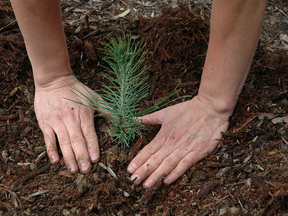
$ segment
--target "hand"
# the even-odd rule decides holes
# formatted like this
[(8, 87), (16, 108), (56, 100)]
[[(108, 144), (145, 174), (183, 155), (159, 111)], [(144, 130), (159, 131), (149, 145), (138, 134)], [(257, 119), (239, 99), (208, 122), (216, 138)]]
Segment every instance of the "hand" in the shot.
[[(60, 159), (57, 149), (55, 134), (57, 136), (62, 153), (66, 164), (69, 170), (73, 173), (77, 172), (79, 167), (82, 173), (86, 173), (90, 171), (91, 167), (91, 162), (96, 163), (99, 159), (99, 150), (98, 141), (95, 130), (93, 117), (94, 113), (93, 109), (84, 106), (68, 100), (66, 98), (83, 103), (87, 105), (90, 105), (72, 92), (71, 91), (71, 86), (67, 82), (73, 85), (87, 95), (87, 92), (76, 79), (76, 78), (72, 76), (60, 77), (48, 85), (36, 88), (34, 106), (35, 104), (35, 112), (41, 129), (43, 133), (48, 155), (50, 159), (51, 163), (58, 163)], [(87, 87), (91, 92), (93, 91)]]
[(128, 167), (128, 172), (132, 174), (131, 180), (136, 179), (133, 184), (138, 184), (146, 179), (143, 185), (145, 189), (153, 186), (162, 174), (166, 174), (164, 181), (165, 184), (170, 184), (176, 180), (190, 168), (193, 164), (202, 159), (214, 149), (217, 145), (222, 136), (221, 132), (227, 131), (229, 117), (233, 111), (222, 113), (215, 111), (212, 105), (203, 98), (196, 96), (192, 100), (175, 105), (142, 117), (143, 123), (154, 124), (162, 124), (161, 129), (153, 140), (141, 150), (141, 151), (132, 161)]

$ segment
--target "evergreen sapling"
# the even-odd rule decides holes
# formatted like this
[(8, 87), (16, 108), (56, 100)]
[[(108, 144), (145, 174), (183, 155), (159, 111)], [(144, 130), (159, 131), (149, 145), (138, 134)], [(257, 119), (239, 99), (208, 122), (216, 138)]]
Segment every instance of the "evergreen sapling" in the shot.
[(104, 72), (100, 74), (108, 81), (109, 85), (102, 82), (102, 89), (98, 91), (103, 99), (99, 99), (99, 97), (87, 90), (87, 93), (94, 97), (92, 99), (72, 85), (72, 91), (84, 100), (90, 103), (93, 106), (87, 106), (101, 112), (98, 116), (109, 115), (110, 125), (109, 132), (114, 139), (113, 141), (118, 142), (118, 144), (122, 144), (123, 148), (129, 147), (129, 142), (139, 136), (145, 128), (140, 122), (139, 117), (162, 107), (171, 102), (171, 101), (165, 104), (162, 103), (171, 97), (181, 89), (175, 90), (162, 101), (147, 109), (141, 111), (139, 107), (139, 102), (148, 95), (149, 87), (147, 83), (148, 76), (145, 76), (147, 71), (147, 66), (142, 66), (145, 59), (146, 52), (143, 49), (142, 45), (138, 42), (131, 42), (131, 37), (122, 39), (119, 37), (115, 39), (109, 37), (110, 44), (105, 43), (106, 48), (102, 48), (106, 54), (103, 60), (108, 64)]

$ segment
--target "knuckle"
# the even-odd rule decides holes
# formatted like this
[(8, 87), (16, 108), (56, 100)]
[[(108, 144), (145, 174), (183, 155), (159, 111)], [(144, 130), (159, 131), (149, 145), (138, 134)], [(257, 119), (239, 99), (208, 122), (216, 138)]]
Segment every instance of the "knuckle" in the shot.
[(145, 147), (145, 151), (150, 154), (153, 155), (156, 151), (155, 147), (152, 146), (152, 145), (148, 145)]
[(55, 135), (53, 135), (50, 133), (48, 133), (44, 132), (43, 134), (45, 142), (46, 143), (48, 144), (46, 145), (53, 145), (54, 142), (52, 141), (55, 139)]
[(162, 160), (160, 156), (156, 154), (152, 156), (151, 159), (154, 164), (159, 164), (157, 165), (161, 164)]
[(162, 162), (169, 167), (174, 167), (175, 161), (170, 157), (168, 157)]
[(81, 115), (83, 119), (87, 119), (91, 117), (92, 113), (90, 109), (86, 107), (84, 107), (81, 111)]
[(71, 137), (71, 143), (76, 144), (83, 143), (84, 142), (84, 138), (80, 135), (76, 134), (73, 134)]
[(190, 160), (185, 159), (181, 161), (182, 163), (183, 164), (185, 165), (183, 166), (189, 165), (193, 165), (193, 162)]
[(75, 159), (74, 156), (63, 156), (65, 160), (65, 162), (67, 165), (70, 164), (75, 163)]
[(92, 140), (97, 139), (97, 138), (96, 134), (94, 130), (88, 129), (89, 130), (85, 131), (85, 136), (87, 139), (88, 140)]
[(59, 138), (59, 142), (60, 146), (70, 146), (70, 139), (67, 137), (62, 137), (64, 138)]
[(172, 179), (176, 179), (182, 175), (184, 173), (180, 172), (181, 171), (177, 169), (173, 169), (170, 173), (169, 175), (170, 175)]
[(84, 162), (88, 161), (88, 158), (83, 154), (79, 154), (81, 155), (76, 155), (76, 159), (79, 165), (80, 164)]

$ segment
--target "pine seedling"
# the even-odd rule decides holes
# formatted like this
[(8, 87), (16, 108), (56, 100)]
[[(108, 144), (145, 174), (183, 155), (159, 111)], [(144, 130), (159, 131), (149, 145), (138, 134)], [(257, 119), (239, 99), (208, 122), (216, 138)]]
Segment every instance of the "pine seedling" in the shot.
[(147, 66), (142, 66), (145, 59), (146, 52), (144, 51), (141, 43), (137, 42), (131, 42), (131, 37), (122, 39), (119, 37), (115, 39), (109, 37), (109, 44), (105, 43), (106, 48), (102, 49), (106, 54), (103, 60), (109, 65), (105, 67), (105, 71), (101, 75), (110, 84), (102, 83), (102, 89), (98, 91), (103, 99), (100, 99), (87, 90), (87, 93), (94, 97), (94, 101), (87, 96), (72, 85), (73, 92), (83, 99), (92, 104), (91, 108), (101, 112), (98, 116), (109, 115), (110, 121), (110, 125), (109, 132), (114, 139), (114, 141), (122, 144), (123, 148), (129, 147), (129, 142), (141, 134), (145, 127), (139, 121), (139, 116), (149, 113), (166, 105), (162, 103), (179, 91), (180, 90), (175, 90), (161, 102), (145, 110), (141, 111), (139, 107), (139, 102), (148, 95), (149, 87), (147, 83), (148, 76), (145, 76), (147, 71)]

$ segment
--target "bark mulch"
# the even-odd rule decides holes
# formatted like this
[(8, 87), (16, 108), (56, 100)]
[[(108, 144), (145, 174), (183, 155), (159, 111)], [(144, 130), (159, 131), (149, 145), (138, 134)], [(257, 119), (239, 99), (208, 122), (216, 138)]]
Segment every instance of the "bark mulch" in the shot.
[[(101, 164), (95, 164), (89, 174), (69, 174), (63, 160), (57, 165), (50, 164), (45, 149), (43, 136), (38, 126), (33, 109), (34, 88), (32, 71), (21, 34), (16, 22), (9, 2), (0, 0), (0, 153), (0, 215), (165, 215), (282, 215), (288, 212), (288, 151), (288, 103), (287, 99), (288, 77), (288, 58), (286, 49), (272, 50), (267, 48), (265, 44), (259, 44), (246, 82), (244, 86), (234, 113), (230, 120), (230, 126), (228, 132), (224, 134), (219, 146), (213, 153), (193, 166), (177, 181), (170, 186), (164, 186), (160, 180), (152, 189), (146, 190), (139, 186), (132, 186), (126, 169), (129, 162), (143, 146), (151, 141), (159, 129), (159, 126), (149, 126), (145, 135), (131, 142), (131, 148), (121, 149), (112, 142), (103, 125), (109, 124), (104, 119), (96, 118), (95, 122), (101, 150)], [(148, 72), (150, 89), (149, 94), (140, 104), (142, 108), (147, 108), (169, 94), (179, 84), (182, 89), (177, 96), (190, 95), (195, 96), (198, 90), (208, 42), (209, 22), (201, 16), (196, 15), (184, 6), (173, 8), (164, 8), (161, 16), (149, 19), (141, 16), (137, 19), (118, 18), (112, 22), (100, 22), (98, 28), (94, 28), (94, 22), (87, 17), (85, 22), (80, 25), (81, 31), (74, 26), (64, 23), (72, 68), (79, 79), (93, 89), (99, 88), (99, 72), (103, 71), (102, 64), (103, 53), (100, 49), (107, 40), (106, 36), (125, 33), (142, 42), (148, 51), (145, 62), (150, 67)], [(62, 4), (64, 13), (70, 13), (68, 5)], [(115, 178), (107, 171), (107, 167), (111, 168), (118, 178)]]

